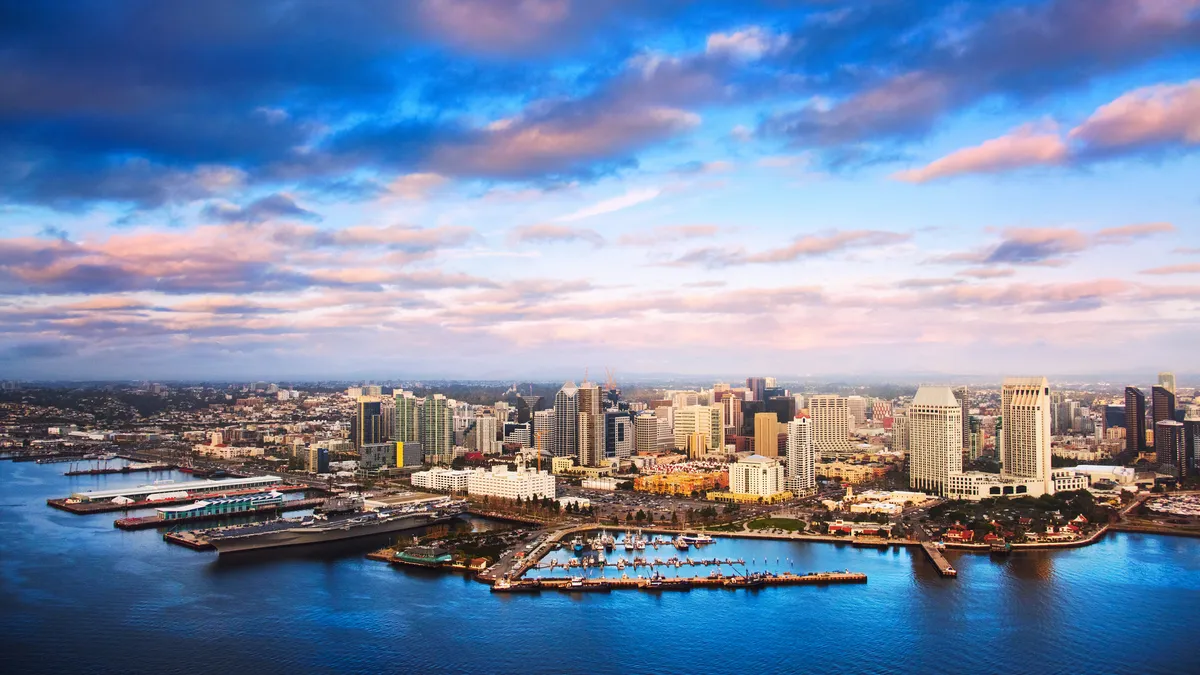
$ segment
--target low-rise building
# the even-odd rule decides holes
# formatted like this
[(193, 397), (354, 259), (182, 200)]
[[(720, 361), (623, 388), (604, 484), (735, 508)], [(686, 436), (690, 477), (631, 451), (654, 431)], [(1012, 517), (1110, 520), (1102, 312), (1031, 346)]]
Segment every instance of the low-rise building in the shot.
[(657, 494), (677, 496), (690, 496), (694, 494), (728, 486), (728, 474), (721, 472), (711, 472), (707, 473), (681, 473), (655, 474), (640, 476), (634, 480), (634, 490)]
[(456, 470), (437, 467), (428, 470), (415, 472), (411, 476), (413, 487), (442, 491), (462, 492), (468, 489), (468, 476), (473, 472), (466, 470)]
[(581, 486), (584, 489), (615, 491), (620, 483), (617, 479), (610, 477), (599, 477), (597, 478), (589, 478), (582, 481)]
[(468, 495), (489, 496), (515, 500), (519, 498), (524, 500), (556, 497), (555, 476), (545, 471), (539, 471), (521, 466), (515, 471), (509, 469), (507, 465), (495, 465), (488, 469), (479, 469), (468, 471), (467, 486)]

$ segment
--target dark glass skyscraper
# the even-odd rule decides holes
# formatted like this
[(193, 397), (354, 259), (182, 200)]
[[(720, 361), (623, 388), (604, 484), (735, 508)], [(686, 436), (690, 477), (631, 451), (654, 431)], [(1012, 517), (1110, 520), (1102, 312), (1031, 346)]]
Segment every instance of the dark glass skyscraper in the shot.
[(1145, 448), (1146, 430), (1146, 402), (1144, 394), (1137, 388), (1131, 386), (1125, 388), (1125, 416), (1126, 440), (1126, 453), (1137, 454)]
[(1152, 388), (1151, 412), (1153, 425), (1161, 421), (1171, 421), (1175, 420), (1175, 413), (1176, 401), (1175, 394), (1165, 387), (1157, 385)]
[(370, 401), (364, 400), (358, 402), (355, 416), (352, 422), (354, 441), (356, 450), (366, 444), (383, 443), (387, 438), (387, 433), (384, 428), (382, 402), (378, 400)]

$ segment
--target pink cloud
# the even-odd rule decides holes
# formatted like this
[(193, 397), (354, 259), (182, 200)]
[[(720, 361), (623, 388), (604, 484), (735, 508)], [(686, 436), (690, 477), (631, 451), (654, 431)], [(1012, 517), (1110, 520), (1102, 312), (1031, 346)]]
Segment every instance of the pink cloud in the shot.
[(592, 229), (549, 223), (543, 223), (515, 228), (509, 235), (509, 240), (514, 244), (537, 243), (569, 243), (579, 241), (587, 242), (595, 246), (601, 246), (605, 243), (604, 239), (599, 233)]
[(1033, 125), (1025, 125), (1008, 134), (985, 142), (977, 146), (958, 150), (923, 167), (893, 174), (892, 178), (907, 182), (920, 183), (964, 174), (993, 173), (1037, 165), (1059, 165), (1067, 159), (1068, 147), (1054, 131), (1044, 131)]
[(1159, 84), (1134, 90), (1101, 107), (1080, 125), (1070, 132), (1071, 138), (1086, 143), (1093, 151), (1104, 151), (1170, 144), (1200, 145), (1200, 79), (1176, 85)]
[(1200, 263), (1192, 263), (1188, 264), (1182, 264), (1159, 267), (1143, 270), (1139, 273), (1146, 275), (1168, 275), (1191, 274), (1200, 274)]

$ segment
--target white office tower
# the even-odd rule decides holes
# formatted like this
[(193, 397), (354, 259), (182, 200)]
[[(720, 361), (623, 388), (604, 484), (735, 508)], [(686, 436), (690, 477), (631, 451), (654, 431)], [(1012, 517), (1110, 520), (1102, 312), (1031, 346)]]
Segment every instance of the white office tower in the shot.
[(419, 429), (420, 409), (423, 399), (416, 397), (413, 393), (402, 390), (396, 390), (393, 395), (395, 407), (395, 424), (393, 435), (395, 440), (403, 442), (418, 441), (420, 437)]
[(550, 409), (533, 412), (533, 436), (531, 439), (530, 447), (537, 448), (545, 452), (552, 452), (553, 444), (553, 431), (555, 419), (555, 413), (553, 409)]
[(1158, 375), (1158, 384), (1169, 391), (1172, 395), (1176, 394), (1176, 380), (1175, 375), (1171, 372), (1160, 372)]
[(653, 413), (644, 412), (634, 417), (635, 437), (635, 453), (649, 453), (658, 450), (658, 420)]
[(674, 447), (678, 449), (685, 449), (689, 448), (688, 439), (696, 435), (701, 437), (704, 450), (710, 452), (724, 452), (724, 430), (721, 405), (692, 405), (678, 409), (675, 413), (674, 438)]
[(556, 457), (578, 457), (577, 433), (579, 409), (578, 404), (578, 389), (573, 382), (567, 382), (556, 395), (553, 409), (554, 415), (554, 422), (551, 434), (551, 454)]
[(813, 444), (818, 459), (843, 457), (853, 453), (849, 441), (849, 412), (847, 400), (837, 395), (814, 395), (809, 400), (809, 413), (812, 425)]
[(777, 460), (759, 455), (752, 455), (736, 462), (729, 467), (730, 493), (745, 495), (756, 495), (762, 497), (770, 497), (784, 490), (784, 469)]
[(787, 423), (787, 468), (786, 489), (796, 495), (806, 495), (816, 490), (815, 472), (816, 458), (812, 441), (812, 426), (809, 418), (798, 418)]
[(961, 406), (951, 387), (921, 386), (908, 410), (910, 488), (916, 490), (941, 495), (947, 494), (950, 474), (957, 474), (962, 472), (962, 417)]
[(475, 417), (475, 431), (476, 451), (486, 455), (499, 453), (501, 446), (497, 439), (497, 421), (495, 417), (488, 415), (483, 415)]
[(1001, 401), (1002, 426), (999, 439), (1003, 476), (1043, 483), (1043, 493), (1052, 494), (1054, 489), (1051, 467), (1051, 417), (1048, 381), (1045, 377), (1028, 377), (1024, 378), (1006, 378), (1002, 384)]

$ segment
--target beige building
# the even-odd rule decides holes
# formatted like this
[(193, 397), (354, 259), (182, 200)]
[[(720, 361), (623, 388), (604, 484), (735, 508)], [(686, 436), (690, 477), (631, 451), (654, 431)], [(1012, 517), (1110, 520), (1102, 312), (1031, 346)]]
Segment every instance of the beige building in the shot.
[(1030, 496), (1055, 492), (1051, 471), (1051, 414), (1048, 380), (1044, 377), (1027, 377), (1023, 378), (1005, 378), (1001, 392), (1001, 417), (1003, 421), (999, 442), (1002, 465), (1002, 475), (1029, 483), (1036, 482), (1041, 483), (1042, 491)]
[(847, 400), (837, 395), (817, 395), (810, 397), (808, 406), (809, 414), (812, 421), (813, 444), (818, 458), (841, 458), (853, 452), (849, 442), (849, 409)]
[[(689, 450), (689, 457), (696, 457), (707, 452), (723, 452), (725, 443), (722, 411), (720, 405), (692, 405), (675, 410), (674, 438), (675, 448)], [(702, 440), (696, 440), (694, 436), (699, 436)]]
[(909, 466), (910, 488), (940, 495), (948, 494), (948, 475), (962, 471), (962, 417), (961, 406), (951, 387), (921, 386), (908, 410), (909, 426)]
[(778, 417), (773, 411), (764, 413), (756, 413), (754, 419), (755, 454), (773, 459), (779, 456), (778, 447), (781, 426), (778, 421)]

